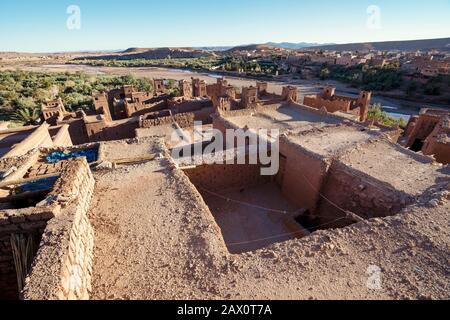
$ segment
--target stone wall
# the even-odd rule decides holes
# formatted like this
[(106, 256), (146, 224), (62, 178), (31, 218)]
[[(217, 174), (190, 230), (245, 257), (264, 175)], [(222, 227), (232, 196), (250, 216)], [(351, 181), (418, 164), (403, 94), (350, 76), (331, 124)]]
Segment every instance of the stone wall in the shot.
[(261, 175), (261, 166), (257, 165), (243, 164), (244, 165), (232, 164), (215, 164), (211, 165), (203, 165), (193, 168), (184, 170), (184, 171), (194, 185), (198, 188), (200, 192), (205, 191), (203, 189), (214, 192), (237, 190), (248, 188), (264, 184), (271, 181), (272, 177)]
[(173, 116), (163, 117), (158, 118), (154, 119), (144, 119), (140, 121), (140, 125), (138, 125), (142, 128), (148, 128), (156, 126), (167, 125), (168, 125), (172, 124), (176, 122), (182, 128), (190, 127), (194, 125), (195, 114), (193, 113), (180, 113), (182, 114), (177, 114)]
[(331, 100), (324, 99), (319, 95), (315, 96), (305, 96), (304, 99), (304, 104), (307, 106), (318, 109), (325, 108), (326, 108), (328, 112), (333, 113), (339, 111), (347, 112), (350, 110), (351, 102), (347, 100), (337, 100), (339, 99)]
[(385, 217), (394, 215), (401, 211), (405, 206), (413, 201), (410, 196), (394, 189), (389, 185), (359, 171), (353, 169), (344, 164), (339, 161), (335, 161), (330, 168), (327, 179), (322, 190), (323, 196), (320, 200), (318, 215), (322, 217), (324, 222), (341, 217), (345, 217), (346, 210), (356, 214), (362, 218), (367, 219), (378, 217)]
[(89, 299), (89, 294), (91, 287), (91, 281), (94, 237), (92, 228), (88, 219), (87, 214), (95, 183), (88, 164), (84, 158), (78, 158), (67, 161), (61, 173), (61, 177), (56, 183), (54, 189), (48, 196), (44, 207), (59, 208), (59, 212), (49, 221), (45, 229), (40, 246), (33, 264), (32, 270), (27, 279), (25, 288), (23, 292), (23, 298), (27, 300), (62, 300)]
[(3, 172), (4, 177), (1, 181), (2, 184), (6, 184), (10, 182), (15, 180), (20, 179), (25, 176), (28, 171), (38, 160), (40, 156), (40, 151), (37, 149), (33, 149), (23, 156), (16, 157), (10, 158), (5, 158), (0, 160), (0, 172)]

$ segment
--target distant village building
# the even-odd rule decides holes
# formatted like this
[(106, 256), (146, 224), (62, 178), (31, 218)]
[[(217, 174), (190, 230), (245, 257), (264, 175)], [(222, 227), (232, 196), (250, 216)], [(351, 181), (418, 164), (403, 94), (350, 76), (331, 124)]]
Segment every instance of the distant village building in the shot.
[(402, 64), (401, 69), (405, 72), (411, 74), (418, 73), (424, 76), (429, 77), (434, 77), (440, 75), (450, 75), (450, 62), (445, 60), (434, 60), (433, 57), (416, 57)]

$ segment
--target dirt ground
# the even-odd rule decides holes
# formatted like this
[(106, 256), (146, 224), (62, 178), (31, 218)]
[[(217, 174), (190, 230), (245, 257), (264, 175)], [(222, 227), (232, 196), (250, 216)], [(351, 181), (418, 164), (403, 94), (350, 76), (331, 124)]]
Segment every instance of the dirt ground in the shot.
[[(270, 183), (240, 191), (235, 191), (223, 192), (218, 196), (201, 190), (204, 199), (221, 229), (221, 232), (228, 249), (232, 253), (240, 253), (257, 250), (265, 247), (273, 243), (280, 242), (308, 235), (308, 231), (302, 228), (299, 224), (295, 222), (294, 217), (288, 214), (295, 212), (297, 208), (284, 199), (278, 186), (274, 183)], [(250, 207), (241, 203), (247, 203), (254, 204), (256, 207)], [(285, 213), (267, 210), (263, 208), (287, 212)], [(230, 202), (228, 199), (234, 199)]]
[(95, 250), (92, 299), (355, 299), (450, 299), (449, 281), (450, 267), (449, 203), (445, 202), (435, 206), (412, 207), (393, 217), (362, 222), (343, 229), (320, 231), (306, 237), (273, 244), (262, 249), (241, 254), (229, 254), (220, 228), (200, 195), (181, 170), (175, 169), (163, 158), (144, 164), (125, 167), (106, 173), (95, 173), (96, 188), (89, 215), (95, 231)]

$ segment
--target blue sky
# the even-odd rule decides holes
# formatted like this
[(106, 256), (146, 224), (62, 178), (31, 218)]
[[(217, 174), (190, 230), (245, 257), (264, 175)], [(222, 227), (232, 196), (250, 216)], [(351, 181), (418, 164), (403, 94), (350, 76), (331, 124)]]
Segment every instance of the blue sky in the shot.
[[(262, 43), (272, 41), (338, 43), (450, 37), (450, 0), (426, 0), (344, 0), (340, 1), (326, 0), (305, 1), (299, 0), (91, 0), (0, 0), (0, 51), (19, 51), (38, 52), (121, 49), (131, 47), (186, 46), (211, 46)], [(68, 5), (77, 5), (81, 10), (81, 28), (77, 30), (69, 30), (65, 24), (70, 15), (66, 12)], [(377, 5), (380, 9), (380, 29), (367, 28), (367, 9), (370, 5)]]

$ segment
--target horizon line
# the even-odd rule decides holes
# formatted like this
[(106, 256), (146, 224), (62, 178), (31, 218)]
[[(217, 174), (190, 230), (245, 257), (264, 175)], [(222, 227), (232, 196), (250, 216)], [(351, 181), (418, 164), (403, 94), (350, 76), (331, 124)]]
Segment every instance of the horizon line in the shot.
[[(325, 46), (353, 45), (358, 44), (381, 43), (406, 42), (419, 41), (435, 40), (439, 40), (450, 39), (450, 34), (448, 37), (430, 38), (409, 39), (397, 40), (385, 40), (354, 42), (332, 43), (325, 43), (302, 41), (297, 42), (295, 41), (269, 41), (262, 43), (239, 44), (235, 45), (209, 45), (187, 46), (161, 46), (149, 47), (131, 46), (125, 49), (88, 49), (74, 50), (38, 51), (30, 51), (4, 50), (0, 50), (0, 53), (16, 53), (39, 54), (57, 54), (66, 53), (64, 54), (73, 53), (85, 53), (89, 52), (93, 53), (98, 52), (118, 52), (126, 50), (133, 48), (142, 49), (176, 48), (191, 48), (195, 49), (213, 47), (221, 48), (222, 47), (239, 47), (255, 45), (261, 45), (273, 43), (278, 44), (282, 43), (299, 44), (301, 43), (314, 44), (314, 46), (306, 47), (304, 49)], [(303, 49), (303, 48), (300, 48), (296, 50)]]

